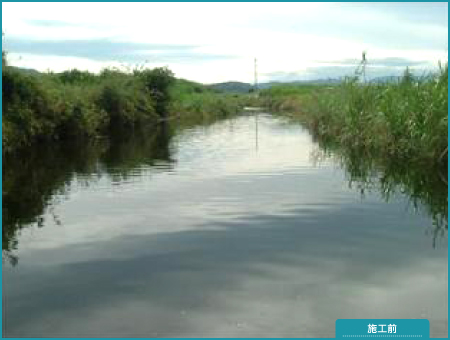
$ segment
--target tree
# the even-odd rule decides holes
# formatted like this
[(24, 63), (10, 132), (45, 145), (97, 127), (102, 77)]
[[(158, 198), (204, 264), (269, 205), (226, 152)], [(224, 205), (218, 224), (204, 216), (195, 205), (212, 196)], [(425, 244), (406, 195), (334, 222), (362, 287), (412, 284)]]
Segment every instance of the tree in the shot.
[(146, 87), (155, 103), (155, 109), (158, 115), (163, 118), (167, 116), (168, 109), (168, 105), (170, 100), (170, 96), (169, 87), (173, 84), (175, 80), (174, 75), (167, 67), (162, 67), (149, 70), (138, 71), (138, 70), (135, 71), (135, 75), (138, 75), (142, 80), (145, 86)]

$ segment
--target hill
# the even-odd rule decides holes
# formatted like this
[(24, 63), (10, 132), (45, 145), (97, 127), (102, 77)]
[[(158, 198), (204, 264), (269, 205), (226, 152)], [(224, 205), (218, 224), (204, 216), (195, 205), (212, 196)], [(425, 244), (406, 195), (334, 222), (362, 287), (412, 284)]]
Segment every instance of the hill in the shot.
[(208, 87), (216, 91), (234, 93), (246, 93), (250, 92), (251, 88), (252, 90), (254, 86), (248, 83), (234, 81), (230, 81), (228, 82), (218, 83), (210, 85), (208, 85)]

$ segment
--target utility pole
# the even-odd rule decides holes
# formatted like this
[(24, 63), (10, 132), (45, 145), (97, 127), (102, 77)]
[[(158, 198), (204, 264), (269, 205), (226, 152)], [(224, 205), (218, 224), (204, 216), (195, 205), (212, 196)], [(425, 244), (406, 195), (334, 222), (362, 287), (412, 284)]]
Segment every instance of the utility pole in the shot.
[(362, 75), (362, 80), (364, 84), (366, 81), (366, 66), (367, 64), (366, 51), (363, 51), (362, 54), (362, 59), (355, 72), (356, 76), (359, 79)]
[[(257, 60), (255, 57), (254, 62), (254, 93), (255, 97), (258, 97), (258, 86), (257, 67)], [(259, 140), (258, 133), (258, 110), (255, 114), (255, 135), (256, 151), (258, 151), (258, 138)]]
[(255, 57), (254, 62), (254, 92), (256, 93), (258, 89), (258, 85), (257, 72), (257, 60)]

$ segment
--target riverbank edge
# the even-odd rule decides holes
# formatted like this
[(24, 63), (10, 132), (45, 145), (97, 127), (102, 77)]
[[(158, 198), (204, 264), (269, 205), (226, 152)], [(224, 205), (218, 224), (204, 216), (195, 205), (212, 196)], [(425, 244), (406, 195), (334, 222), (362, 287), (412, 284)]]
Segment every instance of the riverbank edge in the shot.
[(447, 176), (448, 162), (448, 68), (447, 63), (437, 74), (421, 79), (413, 79), (408, 72), (395, 83), (377, 84), (361, 84), (355, 79), (349, 79), (339, 85), (329, 86), (310, 86), (309, 90), (301, 92), (300, 87), (297, 94), (292, 88), (288, 94), (279, 94), (283, 88), (266, 90), (261, 93), (261, 104), (277, 114), (281, 114), (303, 123), (317, 140), (345, 149), (355, 154), (359, 153), (372, 156), (381, 164), (392, 162), (403, 162), (409, 165), (439, 169)]

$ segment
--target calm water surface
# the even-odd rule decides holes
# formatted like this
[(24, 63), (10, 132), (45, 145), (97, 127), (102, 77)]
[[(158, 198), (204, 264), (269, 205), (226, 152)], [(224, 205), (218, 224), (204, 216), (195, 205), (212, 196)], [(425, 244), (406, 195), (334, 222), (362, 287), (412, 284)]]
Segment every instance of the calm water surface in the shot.
[(416, 210), (407, 196), (393, 194), (388, 203), (377, 190), (360, 191), (349, 185), (348, 176), (335, 161), (320, 158), (320, 149), (303, 127), (266, 114), (243, 116), (204, 127), (186, 129), (169, 138), (167, 130), (148, 137), (134, 138), (67, 151), (55, 150), (12, 161), (4, 166), (3, 198), (3, 337), (174, 337), (191, 336), (226, 337), (334, 337), (335, 320), (339, 318), (429, 318), (433, 336), (447, 337), (448, 301), (447, 234), (435, 236), (431, 217), (420, 207)]

